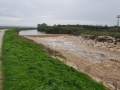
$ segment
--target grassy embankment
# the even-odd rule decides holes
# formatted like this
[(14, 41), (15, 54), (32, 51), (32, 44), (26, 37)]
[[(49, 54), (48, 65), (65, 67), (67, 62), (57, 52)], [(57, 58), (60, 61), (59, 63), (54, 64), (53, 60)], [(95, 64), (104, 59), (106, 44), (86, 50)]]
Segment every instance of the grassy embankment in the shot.
[(47, 54), (40, 45), (37, 44), (31, 41), (21, 37), (16, 34), (15, 31), (9, 30), (11, 31), (6, 31), (5, 35), (4, 36), (2, 48), (2, 57), (3, 73), (4, 77), (3, 84), (3, 90), (106, 90), (106, 87), (101, 84), (98, 83), (93, 80), (85, 74), (77, 71), (71, 67), (68, 66), (56, 59), (54, 59)]

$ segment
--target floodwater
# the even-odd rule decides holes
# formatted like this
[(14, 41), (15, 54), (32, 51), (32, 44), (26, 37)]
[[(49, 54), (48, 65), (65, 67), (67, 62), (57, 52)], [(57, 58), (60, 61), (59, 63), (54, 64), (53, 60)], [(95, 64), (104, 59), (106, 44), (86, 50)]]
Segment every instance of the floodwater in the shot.
[[(60, 60), (66, 63), (66, 64), (71, 66), (80, 71), (82, 71), (84, 72), (99, 82), (101, 82), (107, 86), (112, 90), (114, 90), (116, 86), (113, 84), (116, 83), (118, 87), (118, 90), (120, 90), (120, 52), (111, 50), (106, 50), (108, 49), (92, 46), (87, 45), (86, 40), (82, 39), (82, 37), (80, 36), (76, 37), (76, 36), (65, 35), (61, 36), (57, 36), (53, 35), (55, 37), (48, 37), (46, 34), (45, 37), (40, 38), (42, 37), (29, 36), (25, 36), (25, 37), (45, 46), (45, 47), (50, 48), (55, 51), (57, 51), (61, 53), (65, 58), (65, 60), (63, 59)], [(91, 42), (90, 40), (88, 43)], [(100, 43), (98, 42), (97, 42), (98, 44)]]
[(40, 32), (35, 29), (33, 30), (23, 30), (19, 32), (19, 35), (45, 35), (45, 33), (44, 32)]
[(90, 40), (86, 40), (80, 36), (75, 37), (77, 36), (66, 35), (52, 34), (47, 34), (40, 32), (39, 32), (36, 30), (24, 30), (20, 32), (19, 35), (22, 35), (29, 39), (30, 39), (36, 42), (36, 43), (44, 45), (46, 47), (59, 52), (66, 58), (64, 59), (59, 59), (62, 61), (80, 71), (84, 72), (99, 82), (101, 82), (112, 90), (113, 90), (116, 88), (115, 83), (117, 86), (118, 90), (120, 90), (120, 46), (119, 46), (120, 44), (115, 45), (111, 43), (105, 43), (99, 42), (95, 43), (94, 41)]

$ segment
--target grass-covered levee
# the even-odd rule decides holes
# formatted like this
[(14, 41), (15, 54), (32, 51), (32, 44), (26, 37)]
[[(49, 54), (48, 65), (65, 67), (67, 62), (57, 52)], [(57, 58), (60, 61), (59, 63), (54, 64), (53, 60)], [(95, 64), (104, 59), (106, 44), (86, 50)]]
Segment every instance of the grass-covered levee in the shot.
[(62, 62), (49, 56), (42, 47), (34, 42), (31, 41), (19, 36), (16, 31), (17, 30), (7, 30), (5, 34), (3, 39), (2, 50), (2, 61), (3, 79), (3, 90), (107, 90), (107, 88), (103, 85), (95, 81), (87, 75), (81, 72), (79, 72), (71, 67), (68, 66)]

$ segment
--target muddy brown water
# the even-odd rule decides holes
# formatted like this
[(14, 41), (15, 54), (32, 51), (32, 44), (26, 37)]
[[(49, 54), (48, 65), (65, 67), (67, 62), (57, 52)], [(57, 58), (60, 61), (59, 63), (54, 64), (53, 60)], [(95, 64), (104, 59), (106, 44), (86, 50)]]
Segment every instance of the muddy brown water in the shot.
[(45, 35), (45, 33), (44, 32), (40, 32), (35, 29), (31, 30), (21, 30), (19, 33), (19, 35)]

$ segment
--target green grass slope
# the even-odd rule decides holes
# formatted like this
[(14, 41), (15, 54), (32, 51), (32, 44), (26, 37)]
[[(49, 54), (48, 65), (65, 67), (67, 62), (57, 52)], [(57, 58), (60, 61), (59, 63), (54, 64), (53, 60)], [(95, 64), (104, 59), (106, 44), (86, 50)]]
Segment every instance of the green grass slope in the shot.
[(56, 59), (54, 59), (47, 54), (39, 45), (31, 41), (21, 37), (16, 34), (15, 31), (11, 30), (8, 31), (7, 30), (4, 36), (2, 48), (2, 66), (4, 78), (3, 83), (3, 90), (106, 90), (106, 87), (101, 84), (98, 83), (93, 80), (85, 74), (77, 71), (74, 69), (68, 66)]

